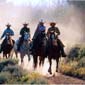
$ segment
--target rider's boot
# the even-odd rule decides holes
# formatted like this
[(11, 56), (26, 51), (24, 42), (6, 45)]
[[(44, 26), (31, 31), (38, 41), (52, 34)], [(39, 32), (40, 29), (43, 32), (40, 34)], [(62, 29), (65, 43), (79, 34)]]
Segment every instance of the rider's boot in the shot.
[(66, 54), (64, 50), (64, 45), (60, 39), (58, 39), (58, 43), (60, 47), (61, 51), (62, 57), (66, 57)]
[(62, 57), (66, 57), (66, 55), (64, 51), (64, 47), (61, 47), (61, 51)]
[(19, 41), (19, 42), (17, 46), (18, 46), (17, 51), (19, 52), (20, 51), (20, 47), (22, 43), (21, 37)]

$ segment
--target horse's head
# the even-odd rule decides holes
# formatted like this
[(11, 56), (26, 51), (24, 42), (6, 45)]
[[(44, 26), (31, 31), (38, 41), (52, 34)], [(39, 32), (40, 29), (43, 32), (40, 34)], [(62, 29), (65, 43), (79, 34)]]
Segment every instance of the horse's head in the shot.
[(6, 33), (6, 38), (7, 40), (11, 39), (11, 37), (10, 33)]
[(52, 31), (50, 33), (49, 39), (52, 43), (52, 44), (57, 46), (57, 44), (58, 34), (56, 32)]
[(6, 43), (11, 45), (15, 44), (14, 43), (11, 37), (10, 33), (6, 33)]
[(26, 41), (30, 40), (30, 34), (26, 32), (24, 34), (24, 40)]

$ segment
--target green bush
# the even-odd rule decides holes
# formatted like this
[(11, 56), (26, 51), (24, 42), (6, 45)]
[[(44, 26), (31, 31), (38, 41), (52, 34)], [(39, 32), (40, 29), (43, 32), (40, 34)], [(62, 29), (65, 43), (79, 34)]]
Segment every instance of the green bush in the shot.
[(78, 47), (74, 47), (72, 48), (71, 48), (70, 52), (68, 54), (68, 59), (71, 60), (75, 60), (73, 59), (78, 58), (79, 54), (79, 52), (80, 48)]
[(8, 60), (2, 60), (0, 63), (0, 73), (6, 66), (11, 65), (12, 65), (12, 66), (17, 64), (18, 62), (18, 60), (10, 59), (6, 59)]
[(12, 80), (12, 77), (10, 73), (8, 72), (1, 72), (0, 75), (0, 84), (4, 84), (10, 82), (8, 81)]
[(17, 78), (22, 77), (22, 76), (27, 74), (27, 72), (20, 67), (15, 65), (14, 66), (8, 65), (10, 66), (6, 66), (2, 71), (4, 72), (8, 72), (12, 74), (13, 76)]
[(78, 54), (79, 59), (83, 57), (85, 57), (85, 48), (81, 48), (79, 52), (79, 56)]
[(40, 74), (36, 73), (32, 73), (28, 75), (28, 83), (31, 84), (47, 84), (47, 80), (43, 78)]
[(40, 75), (36, 73), (29, 73), (25, 70), (18, 66), (15, 60), (10, 60), (6, 59), (8, 60), (4, 60), (0, 62), (0, 67), (1, 65), (0, 69), (1, 73), (0, 71), (0, 84), (47, 84), (47, 81)]
[(68, 61), (67, 59), (68, 62), (64, 63), (66, 64), (61, 65), (61, 69), (60, 69), (62, 73), (72, 76), (79, 77), (77, 78), (85, 79), (85, 46), (79, 45), (80, 46), (76, 46), (72, 48), (68, 54)]
[(77, 68), (78, 66), (78, 68), (83, 67), (85, 67), (85, 57), (81, 58), (78, 62)]
[(43, 78), (40, 74), (36, 73), (29, 73), (29, 74), (22, 77), (21, 80), (23, 83), (28, 84), (48, 84), (46, 79)]

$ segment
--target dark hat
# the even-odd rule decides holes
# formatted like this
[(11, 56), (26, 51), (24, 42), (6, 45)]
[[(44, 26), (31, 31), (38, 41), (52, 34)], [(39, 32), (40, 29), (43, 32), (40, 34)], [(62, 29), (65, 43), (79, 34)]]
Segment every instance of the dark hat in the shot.
[(11, 25), (9, 23), (5, 26), (10, 27)]
[(55, 22), (51, 22), (50, 24), (51, 26), (55, 26), (57, 24)]
[(29, 24), (27, 23), (22, 24), (25, 26), (26, 26)]

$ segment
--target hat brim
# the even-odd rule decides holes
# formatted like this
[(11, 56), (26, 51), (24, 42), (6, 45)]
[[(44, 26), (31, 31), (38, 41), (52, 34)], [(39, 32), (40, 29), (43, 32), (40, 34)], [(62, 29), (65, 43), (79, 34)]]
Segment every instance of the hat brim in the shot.
[(51, 22), (50, 25), (53, 26), (51, 25), (56, 25), (56, 23), (55, 22)]
[(29, 25), (27, 24), (22, 24), (25, 25)]
[(10, 25), (5, 25), (8, 26), (12, 26)]

